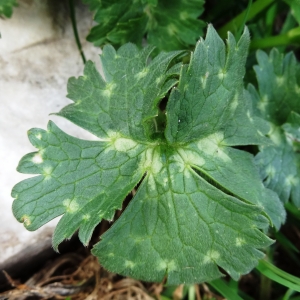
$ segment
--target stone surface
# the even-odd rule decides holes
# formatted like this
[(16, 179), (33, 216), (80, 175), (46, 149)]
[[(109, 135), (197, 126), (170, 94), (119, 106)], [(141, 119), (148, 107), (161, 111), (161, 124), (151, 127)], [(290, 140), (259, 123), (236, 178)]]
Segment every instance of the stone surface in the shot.
[[(27, 138), (27, 131), (32, 127), (45, 128), (49, 119), (53, 120), (58, 126), (68, 133), (74, 136), (91, 140), (95, 137), (66, 120), (49, 114), (58, 111), (71, 101), (66, 98), (66, 88), (68, 77), (81, 75), (83, 71), (83, 64), (76, 45), (70, 20), (67, 12), (63, 10), (64, 6), (63, 1), (59, 4), (58, 14), (54, 16), (49, 11), (56, 11), (48, 8), (43, 1), (37, 1), (24, 0), (14, 11), (12, 18), (6, 20), (0, 19), (0, 29), (2, 38), (0, 40), (0, 152), (1, 161), (0, 182), (0, 264), (32, 242), (36, 243), (43, 238), (43, 228), (33, 232), (29, 232), (13, 217), (11, 209), (12, 199), (10, 195), (12, 187), (21, 180), (30, 177), (16, 172), (16, 167), (21, 157), (27, 153), (35, 150)], [(92, 16), (86, 7), (81, 6), (76, 8), (79, 32), (85, 54), (87, 58), (99, 63), (98, 55), (100, 50), (84, 40), (92, 24)], [(57, 218), (46, 226), (47, 235), (54, 227), (57, 222)]]

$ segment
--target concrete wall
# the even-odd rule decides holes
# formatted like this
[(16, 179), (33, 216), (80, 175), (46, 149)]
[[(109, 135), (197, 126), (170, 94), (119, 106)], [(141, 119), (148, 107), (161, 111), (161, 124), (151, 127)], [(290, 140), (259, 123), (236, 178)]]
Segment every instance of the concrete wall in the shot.
[[(65, 119), (49, 115), (50, 113), (57, 112), (71, 101), (66, 98), (66, 85), (69, 77), (81, 75), (83, 71), (83, 64), (76, 45), (68, 13), (63, 4), (58, 5), (57, 9), (49, 9), (45, 1), (23, 0), (14, 11), (12, 18), (6, 20), (0, 19), (0, 31), (2, 37), (0, 41), (0, 163), (0, 263), (20, 251), (29, 244), (35, 243), (45, 235), (52, 232), (57, 220), (52, 221), (45, 229), (40, 229), (35, 232), (28, 232), (13, 216), (11, 210), (12, 199), (10, 195), (12, 187), (21, 180), (30, 177), (16, 172), (16, 167), (21, 157), (27, 153), (35, 151), (34, 147), (29, 142), (27, 136), (27, 130), (34, 127), (45, 128), (49, 119), (53, 120), (58, 126), (68, 133), (80, 138), (95, 139), (92, 135), (74, 125)], [(84, 40), (92, 24), (92, 15), (85, 6), (76, 7), (76, 13), (80, 37), (83, 44), (83, 48), (87, 58), (99, 63), (98, 55), (100, 50)]]

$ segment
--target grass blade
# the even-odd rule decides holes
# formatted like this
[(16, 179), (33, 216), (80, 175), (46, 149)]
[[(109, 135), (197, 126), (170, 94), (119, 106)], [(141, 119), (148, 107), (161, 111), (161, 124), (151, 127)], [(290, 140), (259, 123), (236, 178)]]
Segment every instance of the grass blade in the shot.
[(234, 300), (244, 300), (230, 288), (224, 280), (220, 279), (216, 279), (216, 280), (209, 282), (208, 284), (214, 288), (216, 290), (223, 296), (227, 299)]
[(300, 278), (299, 278), (288, 273), (278, 268), (272, 264), (264, 260), (261, 260), (256, 268), (257, 270), (265, 276), (276, 282), (289, 288), (295, 291), (296, 291), (300, 292)]

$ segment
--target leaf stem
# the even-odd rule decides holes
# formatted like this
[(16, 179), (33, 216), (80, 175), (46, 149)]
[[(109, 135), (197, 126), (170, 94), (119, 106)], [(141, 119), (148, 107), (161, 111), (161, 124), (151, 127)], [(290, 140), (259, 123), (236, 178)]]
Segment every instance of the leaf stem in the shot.
[(76, 43), (84, 64), (86, 63), (86, 60), (79, 37), (76, 20), (75, 10), (74, 5), (74, 0), (69, 0), (70, 13), (71, 23), (72, 21), (72, 26)]
[(271, 290), (272, 282), (269, 278), (262, 274), (260, 274), (260, 286), (259, 299), (262, 300), (269, 300), (271, 295)]
[(235, 300), (242, 300), (242, 299), (236, 292), (231, 289), (225, 281), (220, 278), (213, 281), (208, 282), (208, 284), (214, 288), (216, 290), (223, 296), (228, 299)]
[(300, 44), (300, 26), (290, 30), (286, 33), (274, 36), (266, 37), (262, 39), (256, 39), (252, 40), (250, 47), (253, 50), (263, 48), (269, 48), (273, 47), (284, 46), (292, 44)]
[(293, 290), (300, 292), (300, 278), (299, 278), (288, 273), (278, 268), (272, 264), (264, 260), (260, 260), (258, 265), (256, 268), (260, 273), (271, 280), (276, 282)]
[(251, 9), (253, 2), (253, 0), (249, 0), (247, 8), (246, 8), (242, 24), (241, 25), (240, 27), (239, 25), (239, 29), (236, 36), (235, 37), (237, 41), (241, 36), (246, 23), (248, 19), (249, 12)]
[(285, 204), (285, 206), (286, 210), (290, 213), (296, 218), (299, 220), (300, 220), (300, 209), (299, 209), (293, 204), (289, 202)]
[(243, 22), (247, 22), (253, 18), (271, 4), (276, 0), (258, 0), (252, 4), (249, 10), (248, 6), (242, 13), (241, 13), (234, 18), (219, 29), (218, 32), (221, 38), (226, 38), (228, 30), (229, 31), (234, 32), (238, 32), (239, 28), (243, 25)]
[(195, 285), (190, 285), (188, 288), (188, 300), (195, 300), (196, 298)]

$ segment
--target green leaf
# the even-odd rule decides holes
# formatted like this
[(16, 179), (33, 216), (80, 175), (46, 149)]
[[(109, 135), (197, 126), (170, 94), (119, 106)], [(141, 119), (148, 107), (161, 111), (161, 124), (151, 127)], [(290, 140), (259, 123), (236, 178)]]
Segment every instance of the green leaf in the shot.
[(220, 279), (217, 279), (208, 283), (210, 285), (220, 293), (220, 294), (228, 299), (233, 300), (242, 300), (242, 298), (231, 288), (228, 285), (224, 280)]
[(149, 63), (147, 63), (148, 58), (154, 47), (147, 47), (140, 51), (134, 44), (127, 44), (116, 50), (111, 46), (105, 46), (102, 53), (101, 58), (105, 78), (102, 78), (91, 61), (87, 62), (84, 71), (84, 76), (77, 78), (70, 78), (68, 84), (68, 97), (75, 102), (67, 106), (57, 114), (84, 128), (102, 139), (108, 139), (117, 132), (122, 135), (131, 137), (137, 140), (144, 141), (150, 138), (153, 133), (154, 124), (153, 119), (157, 114), (157, 104), (164, 96), (170, 88), (169, 84), (173, 85), (178, 81), (171, 78), (172, 72), (165, 74), (172, 60), (183, 52), (177, 51), (166, 53), (161, 53)]
[(278, 268), (269, 262), (265, 261), (266, 260), (261, 260), (256, 268), (257, 270), (265, 276), (276, 282), (289, 288), (295, 291), (296, 291), (300, 292), (300, 278), (292, 275)]
[(291, 112), (286, 124), (285, 123), (282, 127), (288, 137), (290, 138), (291, 142), (295, 144), (295, 148), (299, 142), (300, 144), (300, 129), (299, 131), (300, 125), (300, 115), (294, 112)]
[[(166, 275), (169, 285), (184, 283), (191, 284), (215, 279), (224, 275), (221, 268), (236, 280), (243, 274), (250, 272), (264, 255), (260, 250), (270, 245), (272, 241), (265, 234), (271, 222), (278, 228), (285, 218), (283, 207), (276, 194), (263, 186), (250, 154), (231, 147), (236, 145), (255, 144), (266, 144), (262, 133), (267, 129), (264, 123), (253, 116), (248, 93), (243, 90), (242, 79), (249, 36), (247, 30), (237, 44), (230, 34), (227, 49), (211, 25), (205, 41), (198, 43), (189, 66), (183, 66), (178, 84), (179, 65), (175, 60), (182, 52), (163, 53), (147, 63), (152, 48), (139, 50), (131, 44), (124, 45), (117, 52), (110, 46), (105, 47), (101, 58), (105, 77), (100, 76), (92, 63), (87, 63), (83, 77), (69, 79), (68, 96), (75, 102), (58, 113), (99, 137), (100, 141), (85, 141), (67, 135), (50, 122), (47, 130), (35, 129), (29, 131), (29, 139), (39, 151), (24, 156), (18, 167), (19, 172), (40, 175), (21, 182), (14, 187), (12, 194), (14, 198), (13, 213), (30, 230), (35, 230), (57, 216), (63, 215), (56, 228), (53, 239), (55, 250), (63, 239), (68, 239), (79, 229), (79, 239), (87, 246), (95, 226), (103, 219), (112, 220), (116, 210), (122, 208), (122, 202), (134, 187), (138, 186), (136, 194), (120, 217), (93, 248), (93, 252), (107, 270), (147, 281), (162, 281)], [(160, 100), (168, 94), (169, 88), (173, 88), (166, 111), (167, 117), (157, 107)], [(221, 60), (227, 72), (225, 83), (219, 83), (220, 77), (211, 70), (219, 70)], [(211, 90), (205, 88), (201, 82), (201, 73), (213, 72), (206, 78)], [(173, 130), (183, 110), (186, 117), (181, 119), (178, 134)], [(202, 118), (208, 124), (207, 129), (201, 130)], [(186, 70), (193, 70), (192, 76), (187, 77)], [(213, 109), (208, 106), (203, 108), (209, 100)], [(223, 84), (229, 89), (228, 93), (223, 90)], [(206, 48), (214, 49), (208, 55)], [(228, 64), (233, 64), (233, 72)]]
[(254, 248), (268, 246), (271, 242), (257, 228), (265, 228), (268, 224), (266, 219), (262, 216), (259, 208), (245, 203), (220, 191), (197, 174), (179, 154), (166, 148), (158, 147), (147, 154), (152, 158), (151, 162), (155, 169), (148, 173), (141, 185), (136, 195), (120, 218), (109, 231), (104, 234), (100, 243), (95, 246), (93, 254), (97, 256), (104, 267), (114, 272), (149, 281), (161, 281), (167, 273), (169, 285), (208, 281), (223, 276), (217, 266), (223, 267), (236, 281), (241, 274), (247, 273), (256, 265), (258, 259), (264, 255)]
[(128, 1), (124, 0), (120, 1), (110, 1), (84, 0), (83, 2), (89, 5), (91, 10), (95, 12), (95, 21), (100, 24), (93, 27), (87, 39), (96, 45), (101, 46), (108, 43), (119, 46), (130, 41), (135, 43), (141, 45), (143, 36), (146, 35), (149, 43), (156, 46), (160, 50), (169, 50), (185, 49), (191, 45), (195, 44), (197, 40), (202, 34), (202, 30), (205, 25), (205, 23), (197, 19), (203, 11), (204, 0), (178, 0), (170, 2), (166, 0), (154, 1), (148, 0)]
[[(217, 132), (222, 134), (222, 144), (230, 146), (265, 143), (260, 128), (255, 127), (261, 125), (253, 119), (251, 111), (249, 107), (249, 100), (245, 94), (243, 86), (243, 77), (245, 73), (245, 64), (249, 42), (249, 32), (245, 30), (238, 44), (231, 33), (228, 37), (228, 53), (226, 53), (226, 48), (223, 42), (210, 25), (205, 41), (201, 39), (198, 43), (195, 51), (191, 58), (191, 65), (183, 67), (180, 77), (178, 88), (173, 89), (168, 103), (167, 112), (168, 125), (166, 132), (166, 137), (169, 142), (185, 142), (205, 137)], [(173, 112), (168, 114), (168, 110)]]
[(252, 203), (262, 208), (271, 219), (274, 226), (279, 229), (285, 218), (285, 211), (276, 194), (269, 189), (265, 189), (260, 179), (254, 164), (253, 156), (249, 153), (236, 149), (222, 145), (222, 136), (215, 134), (200, 140), (196, 143), (192, 143), (185, 147), (181, 154), (186, 160), (191, 161), (193, 167), (199, 171), (201, 175), (205, 177), (216, 185), (227, 193), (231, 194), (248, 203)]
[(79, 140), (64, 133), (50, 121), (47, 131), (40, 129), (31, 129), (28, 134), (31, 142), (40, 152), (26, 154), (19, 163), (18, 171), (22, 173), (41, 175), (23, 181), (14, 187), (12, 195), (16, 200), (13, 205), (13, 211), (17, 219), (23, 222), (27, 229), (35, 230), (59, 215), (64, 214), (56, 228), (53, 239), (53, 245), (56, 250), (58, 245), (63, 240), (71, 237), (79, 227), (79, 239), (87, 246), (95, 226), (103, 219), (112, 220), (116, 209), (121, 209), (123, 200), (126, 196), (142, 178), (143, 173), (139, 166), (141, 161), (140, 156), (144, 149), (143, 145), (138, 144), (132, 140), (115, 136), (110, 142), (96, 142)]
[(299, 25), (300, 23), (300, 0), (284, 0), (291, 8), (291, 12), (294, 17), (298, 23)]
[(300, 66), (295, 57), (291, 52), (284, 56), (277, 49), (273, 49), (269, 56), (261, 50), (257, 51), (257, 57), (258, 65), (254, 67), (256, 73), (259, 89), (259, 101), (257, 104), (260, 111), (263, 117), (275, 125), (280, 126), (284, 124), (292, 111), (300, 113), (299, 96), (300, 98)]
[(300, 133), (300, 65), (291, 52), (284, 56), (274, 49), (269, 56), (265, 53), (261, 51), (257, 51), (257, 58), (259, 65), (254, 67), (257, 76), (259, 91), (258, 93), (253, 86), (249, 86), (248, 89), (256, 103), (257, 109), (261, 116), (270, 122), (272, 128), (268, 134), (273, 143), (272, 145), (264, 145), (260, 146), (260, 151), (256, 157), (256, 162), (259, 167), (262, 179), (267, 187), (275, 191), (285, 204), (290, 198), (297, 207), (300, 207)]
[(10, 18), (12, 15), (14, 5), (15, 6), (17, 6), (17, 0), (0, 0), (0, 16), (4, 16), (8, 18)]
[[(285, 132), (279, 128), (277, 132), (273, 131), (270, 135), (273, 140), (277, 137), (277, 143), (273, 146), (261, 147), (259, 153), (256, 157), (256, 162), (261, 171), (261, 176), (265, 181), (265, 185), (276, 192), (284, 203), (288, 201), (290, 197), (293, 203), (298, 207), (300, 207), (300, 156), (299, 151), (295, 151), (289, 135), (285, 134)], [(300, 123), (297, 124), (299, 131)], [(290, 126), (290, 124), (286, 124), (284, 125)]]

